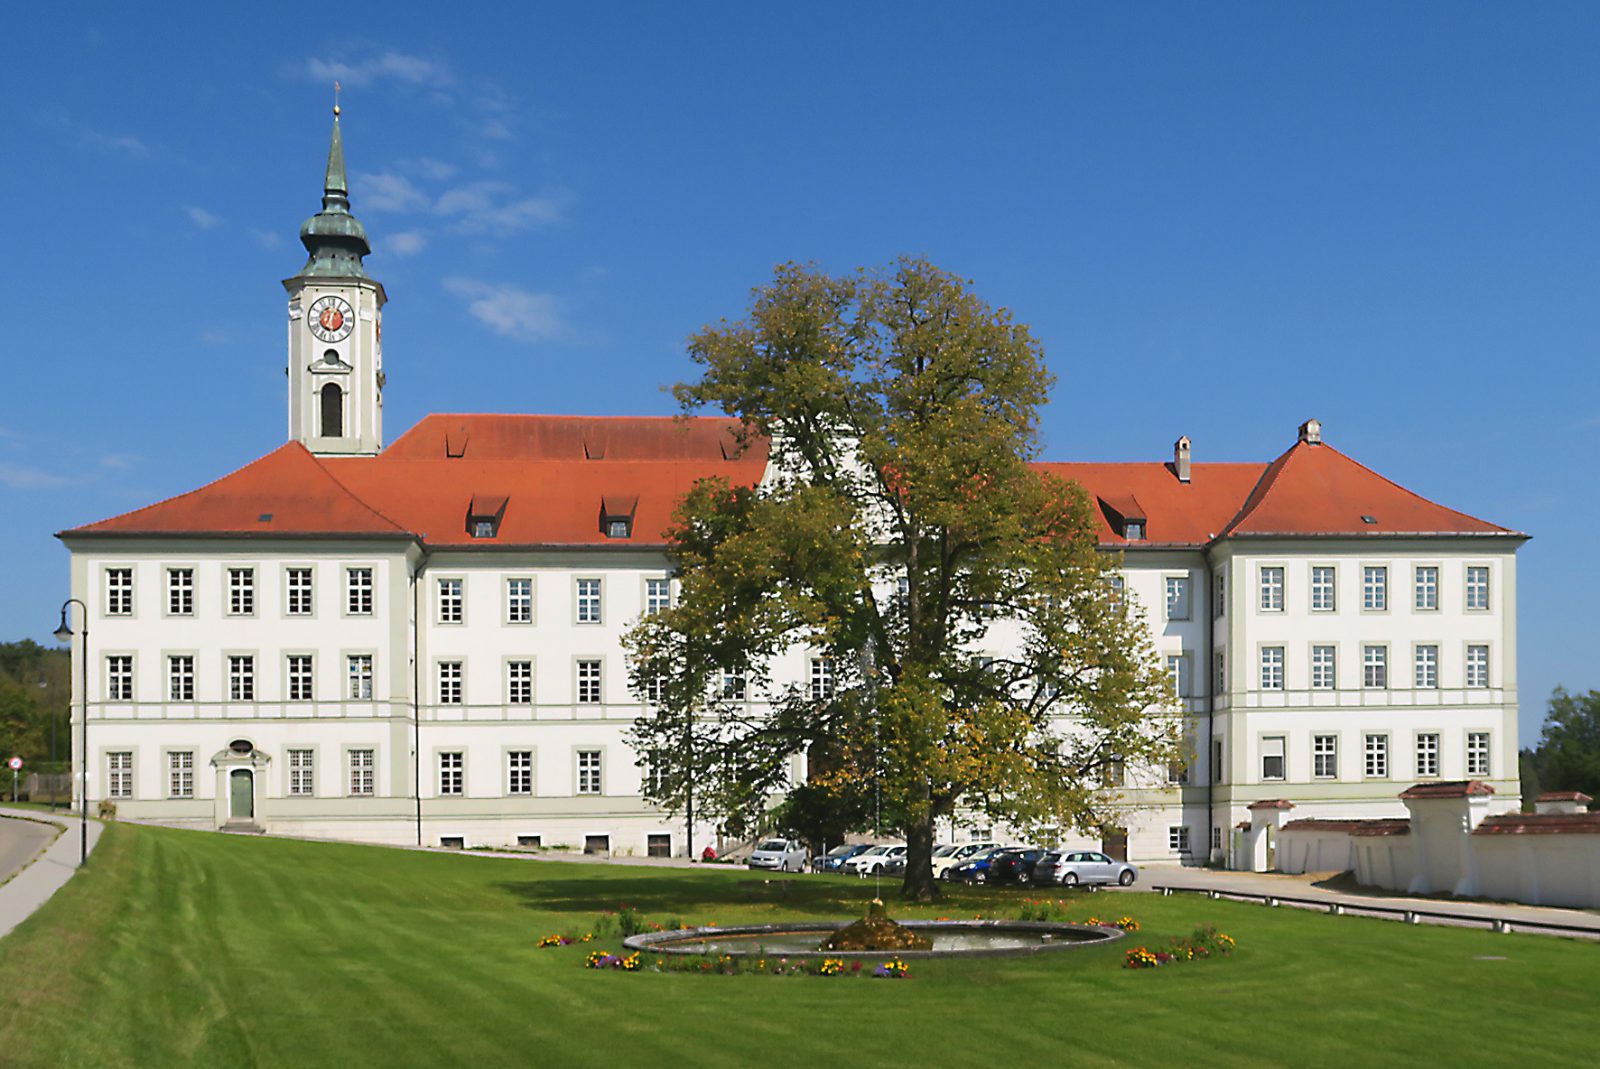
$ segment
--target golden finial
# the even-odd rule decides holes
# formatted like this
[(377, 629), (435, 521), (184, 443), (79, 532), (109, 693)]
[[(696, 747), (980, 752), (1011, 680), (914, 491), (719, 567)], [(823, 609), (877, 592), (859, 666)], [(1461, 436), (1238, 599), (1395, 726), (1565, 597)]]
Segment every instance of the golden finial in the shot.
[(339, 95), (341, 87), (337, 79), (334, 83), (335, 100), (333, 107), (333, 115), (337, 118), (340, 114)]

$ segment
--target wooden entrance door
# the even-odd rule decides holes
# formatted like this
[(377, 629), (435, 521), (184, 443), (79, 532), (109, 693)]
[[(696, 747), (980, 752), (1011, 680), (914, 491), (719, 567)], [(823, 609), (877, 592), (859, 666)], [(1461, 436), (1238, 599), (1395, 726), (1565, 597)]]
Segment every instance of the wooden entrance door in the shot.
[(1101, 846), (1101, 851), (1114, 860), (1120, 862), (1127, 862), (1127, 847), (1128, 839), (1126, 829), (1107, 829), (1103, 834)]

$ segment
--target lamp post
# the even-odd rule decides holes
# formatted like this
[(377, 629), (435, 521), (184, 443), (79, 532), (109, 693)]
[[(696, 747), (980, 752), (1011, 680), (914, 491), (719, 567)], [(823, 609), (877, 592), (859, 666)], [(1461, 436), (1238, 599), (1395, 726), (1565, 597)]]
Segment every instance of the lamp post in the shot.
[(82, 720), (80, 761), (81, 773), (80, 798), (81, 802), (80, 823), (80, 867), (87, 862), (88, 783), (87, 710), (87, 670), (89, 654), (88, 643), (89, 632), (87, 607), (80, 599), (70, 598), (62, 604), (60, 624), (53, 636), (60, 642), (70, 642), (74, 634), (69, 621), (69, 607), (75, 604), (79, 607), (82, 626), (82, 639), (80, 647), (80, 695)]

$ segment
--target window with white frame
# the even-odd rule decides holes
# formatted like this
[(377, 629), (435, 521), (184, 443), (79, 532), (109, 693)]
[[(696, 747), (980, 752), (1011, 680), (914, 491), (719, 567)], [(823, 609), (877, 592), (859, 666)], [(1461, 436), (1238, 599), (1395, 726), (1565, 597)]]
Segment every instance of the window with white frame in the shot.
[(228, 611), (231, 616), (247, 616), (255, 614), (255, 572), (252, 567), (228, 568)]
[(507, 700), (509, 704), (529, 705), (533, 704), (533, 665), (531, 660), (513, 660), (507, 662)]
[(833, 696), (835, 682), (833, 661), (832, 657), (811, 657), (809, 668), (810, 692), (811, 701), (829, 700)]
[(1214, 577), (1213, 602), (1212, 608), (1214, 618), (1224, 618), (1227, 598), (1226, 574), (1224, 569), (1218, 569)]
[(346, 576), (347, 615), (371, 615), (374, 610), (374, 580), (372, 567), (347, 567)]
[(167, 572), (168, 588), (168, 615), (194, 615), (194, 568), (169, 568)]
[(1214, 681), (1216, 692), (1221, 695), (1226, 692), (1226, 653), (1218, 650), (1214, 659)]
[(255, 659), (253, 655), (228, 655), (229, 697), (231, 701), (254, 701)]
[(1311, 607), (1312, 611), (1327, 612), (1336, 611), (1336, 569), (1332, 566), (1313, 566), (1311, 570)]
[(1364, 566), (1363, 571), (1363, 611), (1387, 611), (1387, 590), (1388, 568), (1384, 566)]
[(1216, 783), (1226, 782), (1225, 774), (1226, 770), (1224, 755), (1225, 751), (1223, 738), (1217, 738), (1213, 740), (1209, 771), (1211, 782)]
[(289, 779), (287, 792), (292, 796), (313, 796), (315, 792), (314, 761), (314, 751), (306, 748), (296, 748), (287, 750)]
[(460, 751), (445, 751), (438, 754), (439, 795), (444, 796), (458, 796), (464, 794), (464, 754)]
[(108, 568), (105, 572), (106, 615), (125, 616), (133, 614), (134, 608), (133, 568)]
[(454, 660), (437, 662), (438, 692), (438, 702), (442, 705), (458, 705), (463, 703), (463, 662)]
[(1337, 685), (1336, 647), (1332, 645), (1313, 645), (1311, 652), (1311, 687), (1315, 690), (1335, 690)]
[(1211, 850), (1216, 851), (1221, 850), (1222, 846), (1222, 837), (1223, 831), (1221, 827), (1211, 827)]
[(192, 798), (194, 794), (194, 751), (170, 751), (168, 755), (168, 769), (169, 773), (168, 796), (174, 798)]
[(464, 603), (463, 582), (462, 578), (439, 578), (437, 582), (437, 598), (438, 622), (442, 624), (458, 624), (464, 622)]
[(1415, 646), (1415, 670), (1414, 685), (1420, 689), (1435, 689), (1439, 686), (1438, 675), (1438, 645), (1427, 644)]
[(597, 578), (585, 578), (576, 580), (576, 622), (580, 624), (600, 624), (602, 620), (602, 593), (601, 580)]
[(308, 701), (313, 699), (313, 656), (309, 654), (293, 654), (287, 656), (288, 688), (288, 696), (290, 701)]
[(1337, 736), (1329, 734), (1312, 736), (1313, 777), (1327, 779), (1337, 778)]
[(313, 573), (310, 567), (298, 567), (286, 569), (287, 615), (308, 616), (313, 614)]
[(1490, 750), (1490, 734), (1486, 732), (1469, 732), (1467, 736), (1466, 759), (1466, 774), (1471, 777), (1488, 777), (1491, 773)]
[(375, 753), (373, 749), (362, 748), (348, 750), (349, 776), (349, 793), (353, 796), (372, 796), (375, 792)]
[(602, 699), (601, 661), (596, 659), (584, 659), (576, 662), (577, 704), (601, 705)]
[(514, 750), (507, 752), (507, 794), (512, 795), (531, 795), (533, 791), (533, 755), (531, 750)]
[(1420, 565), (1414, 569), (1414, 608), (1418, 611), (1434, 611), (1438, 609), (1439, 571), (1438, 566)]
[(1261, 648), (1261, 690), (1284, 690), (1284, 646), (1266, 646)]
[(168, 700), (175, 702), (187, 702), (195, 700), (195, 682), (194, 659), (193, 655), (170, 655), (168, 659)]
[(671, 607), (670, 582), (669, 578), (646, 578), (645, 583), (645, 615), (653, 615), (661, 612)]
[(510, 624), (531, 624), (533, 620), (533, 579), (528, 577), (514, 577), (506, 580), (506, 621)]
[(1387, 647), (1380, 645), (1365, 645), (1363, 649), (1363, 687), (1370, 689), (1383, 689), (1388, 687), (1387, 662)]
[(1369, 733), (1364, 736), (1364, 758), (1363, 775), (1368, 778), (1387, 778), (1389, 774), (1389, 764), (1388, 759), (1389, 739), (1387, 735)]
[(647, 705), (658, 708), (664, 703), (666, 689), (666, 676), (657, 675), (646, 680), (644, 690), (644, 700)]
[(579, 750), (576, 755), (577, 765), (577, 795), (598, 795), (602, 793), (602, 755), (600, 750)]
[(746, 679), (743, 673), (738, 671), (723, 671), (721, 679), (721, 698), (726, 701), (744, 701), (746, 697)]
[(1189, 680), (1188, 663), (1189, 659), (1186, 653), (1168, 654), (1166, 659), (1167, 671), (1172, 690), (1172, 696), (1176, 699), (1181, 700), (1189, 696)]
[(1113, 573), (1106, 578), (1107, 589), (1106, 593), (1108, 604), (1113, 612), (1120, 612), (1125, 606), (1125, 577), (1119, 573)]
[(1187, 763), (1181, 759), (1167, 762), (1166, 778), (1169, 785), (1188, 785), (1189, 777)]
[(1261, 739), (1261, 778), (1265, 781), (1283, 781), (1286, 777), (1286, 739), (1282, 736), (1268, 736)]
[(1469, 566), (1466, 570), (1465, 607), (1468, 611), (1487, 611), (1490, 607), (1489, 570), (1488, 566)]
[(1466, 647), (1465, 686), (1472, 688), (1485, 688), (1489, 686), (1489, 646), (1473, 644)]
[(1186, 854), (1190, 852), (1189, 829), (1186, 825), (1169, 826), (1169, 851), (1173, 853)]
[(648, 752), (643, 768), (642, 780), (645, 794), (652, 798), (660, 798), (665, 791), (671, 771), (669, 752), (663, 749), (653, 749)]
[(1435, 733), (1420, 733), (1415, 736), (1416, 752), (1415, 774), (1420, 778), (1439, 776), (1439, 735)]
[(1165, 580), (1165, 600), (1167, 620), (1187, 620), (1191, 618), (1190, 599), (1190, 586), (1188, 576), (1168, 576)]
[(1279, 612), (1284, 610), (1284, 581), (1285, 571), (1282, 566), (1265, 566), (1260, 569), (1260, 610), (1268, 612)]
[(373, 656), (369, 654), (352, 654), (347, 656), (347, 665), (349, 686), (348, 697), (354, 700), (370, 700), (373, 696)]
[(107, 686), (107, 701), (133, 701), (134, 692), (133, 655), (111, 655), (106, 658)]
[(107, 796), (112, 799), (131, 799), (133, 795), (133, 755), (131, 751), (115, 751), (107, 753)]

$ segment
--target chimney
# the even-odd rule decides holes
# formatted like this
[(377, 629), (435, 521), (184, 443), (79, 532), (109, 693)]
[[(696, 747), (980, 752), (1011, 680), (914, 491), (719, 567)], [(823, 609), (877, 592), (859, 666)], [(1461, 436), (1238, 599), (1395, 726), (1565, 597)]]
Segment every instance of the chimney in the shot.
[(1174, 443), (1174, 471), (1178, 480), (1182, 483), (1188, 484), (1191, 480), (1191, 439), (1185, 434)]
[(1299, 440), (1309, 445), (1322, 445), (1321, 425), (1319, 420), (1312, 418), (1300, 425), (1299, 430)]

